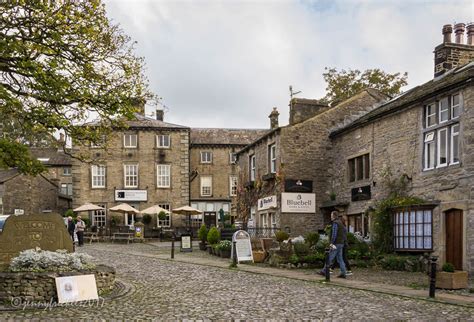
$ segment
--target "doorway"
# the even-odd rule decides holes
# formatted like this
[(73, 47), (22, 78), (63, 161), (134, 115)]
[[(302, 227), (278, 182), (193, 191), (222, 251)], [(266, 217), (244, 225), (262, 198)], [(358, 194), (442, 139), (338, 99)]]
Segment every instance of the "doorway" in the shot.
[(208, 229), (213, 226), (216, 226), (216, 221), (217, 215), (216, 217), (216, 212), (204, 212), (204, 223)]
[(457, 209), (453, 209), (445, 212), (446, 234), (446, 262), (453, 264), (456, 270), (462, 270), (463, 256), (463, 215), (462, 210)]

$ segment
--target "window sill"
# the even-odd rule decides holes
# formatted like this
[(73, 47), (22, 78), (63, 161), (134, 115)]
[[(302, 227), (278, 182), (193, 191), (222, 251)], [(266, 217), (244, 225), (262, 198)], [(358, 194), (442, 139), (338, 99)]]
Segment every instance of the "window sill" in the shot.
[(169, 186), (165, 186), (167, 187), (163, 186), (157, 186), (156, 189), (169, 189), (172, 187)]

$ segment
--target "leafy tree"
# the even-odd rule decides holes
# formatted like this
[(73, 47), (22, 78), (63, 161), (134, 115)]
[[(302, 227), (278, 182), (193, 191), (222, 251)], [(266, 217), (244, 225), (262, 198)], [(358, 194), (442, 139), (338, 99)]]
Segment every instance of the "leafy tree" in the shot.
[(367, 88), (373, 88), (379, 90), (388, 96), (392, 97), (400, 93), (403, 86), (407, 85), (407, 74), (406, 72), (402, 74), (398, 73), (390, 74), (378, 69), (368, 69), (362, 72), (356, 69), (354, 70), (344, 70), (339, 71), (335, 68), (327, 68), (326, 66), (323, 76), (327, 85), (326, 89), (327, 93), (323, 101), (332, 102), (339, 102), (347, 99)]
[[(30, 144), (38, 137), (47, 138), (60, 131), (75, 142), (100, 144), (102, 138), (114, 127), (123, 127), (125, 119), (133, 119), (138, 103), (155, 98), (147, 88), (147, 82), (143, 74), (143, 59), (135, 56), (133, 52), (133, 44), (118, 26), (112, 24), (106, 16), (105, 7), (100, 0), (78, 1), (38, 1), (0, 1), (0, 120), (1, 126), (0, 167), (18, 167), (23, 173), (36, 174), (43, 170), (40, 163), (30, 156), (25, 146)], [(94, 117), (99, 119), (93, 126), (77, 126)]]

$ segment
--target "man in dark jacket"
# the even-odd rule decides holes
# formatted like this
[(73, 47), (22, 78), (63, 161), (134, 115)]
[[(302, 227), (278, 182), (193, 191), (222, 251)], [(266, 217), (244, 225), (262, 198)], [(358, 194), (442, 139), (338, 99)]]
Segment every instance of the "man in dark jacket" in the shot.
[[(329, 264), (331, 265), (335, 258), (339, 265), (341, 271), (338, 277), (342, 278), (346, 278), (346, 267), (343, 258), (343, 251), (344, 245), (347, 240), (347, 232), (345, 227), (342, 223), (338, 217), (338, 211), (332, 211), (331, 214), (332, 225), (331, 232), (330, 241), (330, 245)], [(325, 270), (330, 268), (325, 267), (318, 273), (321, 275), (325, 275)]]

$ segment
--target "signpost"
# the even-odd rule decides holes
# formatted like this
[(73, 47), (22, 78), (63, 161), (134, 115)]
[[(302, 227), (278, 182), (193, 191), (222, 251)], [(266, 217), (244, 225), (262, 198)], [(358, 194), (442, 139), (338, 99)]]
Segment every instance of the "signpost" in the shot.
[(192, 242), (191, 235), (189, 234), (182, 234), (181, 237), (180, 242), (181, 240), (180, 251), (183, 252), (192, 252)]
[[(236, 243), (236, 247), (235, 247), (237, 262), (239, 263), (243, 261), (252, 261), (253, 263), (253, 257), (251, 244), (249, 235), (246, 231), (242, 230), (238, 230), (233, 234), (232, 241)], [(232, 250), (232, 256), (230, 257), (234, 258), (233, 256), (234, 248)]]

